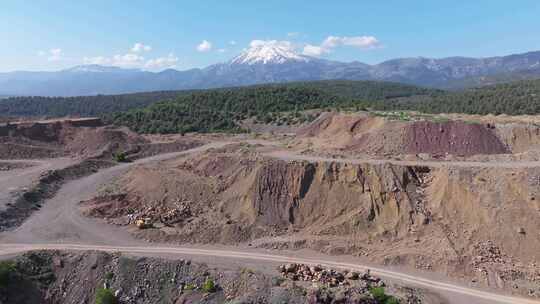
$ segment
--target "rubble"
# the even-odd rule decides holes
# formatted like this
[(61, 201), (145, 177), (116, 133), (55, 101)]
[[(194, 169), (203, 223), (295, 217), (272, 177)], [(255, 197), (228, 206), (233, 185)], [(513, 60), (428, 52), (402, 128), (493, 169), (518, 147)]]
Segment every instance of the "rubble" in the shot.
[(370, 271), (368, 270), (362, 274), (354, 271), (350, 271), (346, 270), (340, 271), (333, 269), (328, 269), (318, 265), (311, 266), (304, 264), (299, 264), (291, 263), (278, 266), (278, 270), (282, 276), (294, 281), (303, 281), (317, 283), (321, 283), (329, 287), (334, 287), (339, 286), (350, 285), (351, 281), (355, 281), (360, 280), (366, 282), (366, 286), (379, 287), (385, 286), (384, 282), (379, 278), (370, 275)]

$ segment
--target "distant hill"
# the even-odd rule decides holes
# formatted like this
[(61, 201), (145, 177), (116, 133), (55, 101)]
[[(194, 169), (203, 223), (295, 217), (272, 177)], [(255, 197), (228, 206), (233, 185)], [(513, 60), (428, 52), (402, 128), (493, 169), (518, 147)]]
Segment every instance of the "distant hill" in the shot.
[(373, 103), (371, 106), (381, 110), (413, 110), (428, 113), (457, 113), (480, 114), (500, 114), (519, 115), (530, 114), (528, 115), (540, 114), (540, 80), (525, 80), (488, 86), (455, 92), (433, 93), (390, 100)]
[[(0, 116), (46, 116), (50, 117), (73, 116), (95, 116), (108, 113), (124, 111), (137, 108), (142, 108), (158, 101), (171, 100), (179, 96), (198, 92), (193, 90), (185, 91), (165, 91), (116, 95), (106, 95), (71, 97), (16, 97), (0, 100)], [(301, 82), (282, 84), (261, 85), (252, 87), (219, 89), (208, 90), (207, 93), (214, 92), (232, 92), (244, 90), (250, 91), (259, 88), (277, 88), (281, 87), (296, 88), (303, 90), (311, 89), (323, 92), (331, 96), (338, 96), (367, 101), (426, 94), (434, 92), (434, 90), (421, 88), (413, 86), (394, 83), (367, 81), (317, 81), (315, 82)]]
[(540, 51), (498, 57), (480, 58), (453, 57), (437, 59), (419, 57), (394, 59), (374, 65), (370, 65), (359, 62), (340, 62), (306, 56), (275, 46), (264, 45), (250, 48), (227, 62), (216, 64), (205, 68), (180, 71), (171, 69), (156, 73), (145, 71), (93, 65), (80, 66), (56, 72), (22, 72), (0, 73), (0, 95), (33, 96), (75, 96), (105, 94), (119, 94), (139, 92), (199, 89), (244, 86), (267, 83), (281, 83), (297, 81), (332, 80), (336, 79), (390, 81), (428, 87), (448, 89), (456, 89), (516, 80), (540, 78)]

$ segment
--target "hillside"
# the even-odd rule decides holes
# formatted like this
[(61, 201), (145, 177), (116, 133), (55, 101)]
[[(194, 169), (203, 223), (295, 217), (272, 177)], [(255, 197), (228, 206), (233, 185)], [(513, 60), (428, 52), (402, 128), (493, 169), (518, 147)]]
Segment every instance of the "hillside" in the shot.
[(105, 113), (120, 111), (125, 111), (134, 108), (144, 107), (149, 105), (154, 102), (161, 100), (172, 99), (183, 93), (179, 91), (164, 91), (160, 92), (153, 92), (117, 95), (104, 95), (90, 96), (68, 97), (43, 97), (39, 96), (21, 97), (12, 97), (4, 99), (0, 99), (0, 116), (22, 117), (29, 116), (42, 116), (51, 117), (74, 116), (96, 116)]
[(320, 81), (318, 82), (302, 82), (283, 85), (270, 85), (202, 91), (178, 97), (175, 101), (160, 102), (145, 109), (134, 110), (122, 113), (107, 115), (108, 120), (119, 125), (125, 125), (139, 132), (152, 133), (157, 133), (234, 131), (239, 131), (236, 121), (256, 116), (258, 120), (270, 122), (272, 113), (291, 111), (297, 112), (303, 110), (314, 109), (358, 106), (374, 100), (383, 100), (400, 96), (413, 96), (419, 94), (435, 94), (439, 92), (401, 84), (363, 81)]
[[(161, 91), (153, 92), (117, 95), (106, 95), (71, 97), (14, 97), (0, 100), (0, 116), (41, 116), (56, 117), (77, 115), (84, 116), (93, 116), (145, 107), (157, 101), (171, 100), (180, 95), (189, 94), (197, 91)], [(297, 88), (301, 90), (322, 90), (328, 94), (364, 100), (378, 100), (401, 96), (409, 96), (428, 93), (434, 91), (402, 84), (370, 81), (318, 81), (316, 82), (300, 82), (284, 84), (264, 85), (245, 88), (247, 91), (259, 88), (277, 88), (282, 87)], [(244, 88), (210, 89), (206, 92), (221, 92), (225, 94), (231, 91), (240, 91)]]
[[(222, 90), (201, 92), (179, 98), (174, 102), (168, 102), (157, 104), (146, 109), (113, 115), (111, 120), (120, 125), (126, 125), (139, 132), (162, 133), (196, 131), (225, 131), (238, 130), (234, 121), (255, 116), (259, 121), (268, 122), (274, 121), (276, 112), (293, 111), (296, 116), (303, 116), (296, 111), (314, 109), (337, 108), (367, 108), (390, 111), (401, 110), (412, 110), (427, 113), (503, 114), (516, 115), (540, 113), (540, 80), (527, 80), (484, 87), (455, 92), (423, 89), (390, 83), (337, 81), (327, 82), (298, 83), (287, 85), (277, 85), (261, 86), (239, 89)], [(310, 117), (299, 118), (308, 121)]]
[(456, 113), (479, 114), (507, 114), (512, 115), (535, 114), (540, 113), (540, 80), (526, 80), (500, 84), (478, 88), (457, 92), (449, 92), (442, 94), (433, 94), (396, 99), (373, 104), (372, 107), (382, 110), (413, 110), (428, 113)]

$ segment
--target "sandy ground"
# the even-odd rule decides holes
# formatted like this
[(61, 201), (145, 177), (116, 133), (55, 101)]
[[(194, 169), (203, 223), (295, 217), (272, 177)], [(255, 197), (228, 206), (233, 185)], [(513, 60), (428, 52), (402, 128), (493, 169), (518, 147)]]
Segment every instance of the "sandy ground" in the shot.
[(77, 161), (70, 158), (57, 158), (55, 159), (33, 160), (2, 160), (3, 163), (19, 163), (30, 164), (30, 167), (15, 169), (7, 171), (0, 171), (0, 210), (5, 209), (7, 203), (12, 202), (17, 192), (22, 191), (38, 179), (41, 174), (49, 170), (61, 169), (73, 164)]
[[(83, 217), (80, 213), (77, 205), (80, 201), (92, 198), (98, 190), (134, 165), (173, 158), (185, 154), (198, 152), (212, 148), (219, 148), (231, 143), (223, 141), (213, 143), (187, 151), (160, 155), (102, 170), (93, 175), (66, 183), (60, 191), (20, 227), (13, 231), (0, 234), (0, 255), (8, 255), (25, 250), (42, 248), (47, 249), (90, 250), (122, 251), (135, 254), (162, 255), (177, 257), (189, 256), (215, 263), (235, 263), (242, 264), (249, 260), (249, 264), (268, 271), (277, 263), (291, 261), (321, 264), (333, 267), (343, 267), (357, 269), (370, 268), (382, 277), (409, 285), (414, 285), (431, 290), (434, 303), (540, 303), (536, 301), (505, 296), (489, 291), (482, 291), (466, 287), (458, 283), (432, 274), (373, 267), (356, 258), (337, 256), (324, 256), (310, 251), (288, 252), (275, 252), (258, 249), (231, 247), (178, 247), (156, 244), (150, 244), (135, 239), (126, 231), (118, 227), (106, 225), (99, 221)], [(32, 176), (39, 176), (41, 166), (35, 166), (15, 178), (2, 177), (2, 186), (9, 180), (13, 187), (21, 187), (29, 184)], [(307, 156), (291, 153), (279, 152), (275, 157), (300, 160)], [(248, 142), (269, 145), (273, 143), (261, 141)], [(540, 163), (520, 164), (526, 166), (540, 166)], [(460, 165), (457, 163), (445, 163), (445, 165)], [(42, 164), (47, 168), (55, 164)], [(495, 162), (487, 165), (501, 166)], [(414, 162), (418, 165), (427, 165), (421, 162)], [(367, 160), (354, 160), (360, 162)]]

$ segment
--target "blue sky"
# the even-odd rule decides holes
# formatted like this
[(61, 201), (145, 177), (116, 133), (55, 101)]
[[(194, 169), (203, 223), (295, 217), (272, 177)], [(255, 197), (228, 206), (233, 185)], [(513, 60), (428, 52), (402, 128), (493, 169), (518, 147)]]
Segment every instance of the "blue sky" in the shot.
[(134, 0), (127, 1), (101, 0), (84, 1), (66, 0), (5, 0), (0, 5), (0, 71), (27, 70), (56, 70), (84, 63), (97, 63), (155, 70), (171, 67), (182, 70), (228, 60), (249, 46), (253, 40), (267, 40), (288, 41), (295, 50), (335, 60), (374, 63), (398, 57), (490, 56), (540, 50), (540, 0), (505, 1), (501, 0), (410, 1), (398, 0), (370, 1), (268, 0), (264, 1), (218, 0), (179, 1), (157, 0), (152, 1)]

